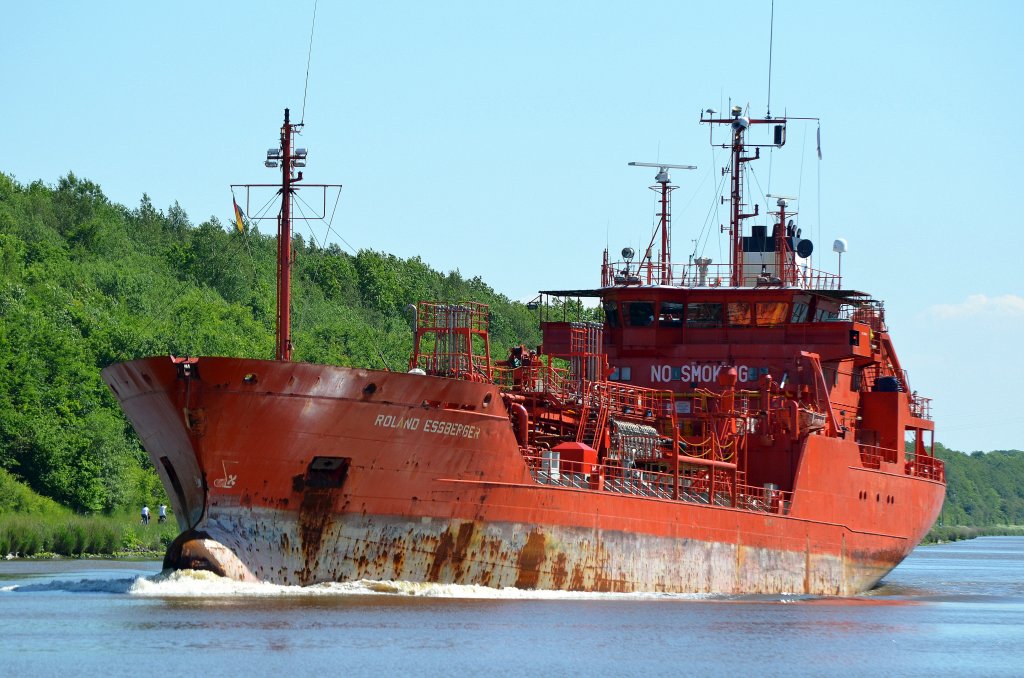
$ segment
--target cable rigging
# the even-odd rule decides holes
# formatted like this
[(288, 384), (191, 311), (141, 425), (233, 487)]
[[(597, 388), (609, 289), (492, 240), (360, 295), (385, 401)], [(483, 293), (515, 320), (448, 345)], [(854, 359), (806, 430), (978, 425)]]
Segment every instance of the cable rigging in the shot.
[(314, 34), (317, 5), (317, 0), (314, 0), (314, 10), (312, 19), (306, 70), (302, 113), (300, 117), (300, 125), (304, 125), (304, 117), (306, 106), (311, 58), (312, 47)]

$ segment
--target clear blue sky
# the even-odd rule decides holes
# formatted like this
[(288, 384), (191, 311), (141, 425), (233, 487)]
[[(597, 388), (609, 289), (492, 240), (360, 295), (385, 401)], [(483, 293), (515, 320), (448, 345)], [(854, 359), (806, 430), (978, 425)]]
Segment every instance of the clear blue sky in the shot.
[[(673, 230), (675, 259), (684, 261), (701, 229), (726, 219), (711, 212), (721, 156), (713, 156), (697, 112), (739, 101), (758, 115), (766, 111), (769, 0), (721, 3), (547, 2), (341, 3), (320, 0), (302, 142), (310, 150), (307, 180), (346, 184), (334, 226), (349, 245), (422, 258), (437, 269), (479, 276), (511, 298), (528, 299), (539, 289), (597, 285), (601, 250), (647, 242), (653, 217), (652, 171), (626, 167), (629, 160), (698, 164), (698, 171), (678, 174)], [(844, 282), (884, 299), (896, 345), (916, 391), (934, 397), (939, 440), (957, 449), (1024, 448), (1024, 416), (1016, 398), (1024, 379), (1024, 274), (1021, 267), (1021, 131), (1024, 4), (1013, 2), (884, 2), (828, 3), (776, 0), (771, 112), (821, 117), (823, 162), (816, 161), (813, 127), (791, 126), (786, 149), (767, 159), (754, 166), (761, 191), (800, 194), (800, 226), (817, 242), (817, 267), (836, 269), (830, 243), (842, 236), (851, 244), (843, 263)], [(144, 192), (161, 208), (179, 201), (196, 224), (216, 214), (226, 224), (232, 216), (229, 184), (273, 179), (261, 160), (276, 140), (284, 106), (301, 115), (312, 2), (38, 2), (5, 7), (0, 169), (24, 183), (39, 179), (51, 184), (69, 171), (97, 182), (111, 199), (134, 208)], [(714, 237), (701, 253), (724, 262), (726, 249)]]

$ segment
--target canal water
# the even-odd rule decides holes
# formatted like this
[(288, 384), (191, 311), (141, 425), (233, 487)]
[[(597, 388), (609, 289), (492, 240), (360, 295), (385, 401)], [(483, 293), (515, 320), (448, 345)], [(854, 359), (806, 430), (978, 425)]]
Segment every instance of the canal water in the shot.
[(990, 537), (918, 549), (871, 593), (847, 599), (794, 596), (714, 596), (545, 593), (463, 587), (362, 582), (303, 588), (239, 584), (202, 573), (159, 575), (160, 563), (112, 561), (0, 561), (0, 664), (7, 675), (46, 676), (96, 674), (145, 676), (218, 675), (277, 676), (336, 675), (638, 676), (727, 675), (1024, 676), (1024, 537)]

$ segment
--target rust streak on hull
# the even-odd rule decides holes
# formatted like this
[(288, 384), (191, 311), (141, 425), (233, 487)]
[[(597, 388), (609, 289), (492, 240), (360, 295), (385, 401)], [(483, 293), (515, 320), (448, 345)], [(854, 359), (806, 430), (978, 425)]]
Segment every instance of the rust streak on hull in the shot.
[[(897, 550), (861, 555), (857, 562), (844, 561), (840, 555), (812, 554), (768, 548), (640, 536), (618, 532), (602, 532), (597, 543), (579, 529), (546, 527), (549, 537), (541, 536), (540, 527), (509, 524), (476, 524), (469, 522), (445, 525), (423, 524), (386, 516), (350, 516), (332, 523), (323, 536), (326, 547), (312, 564), (300, 553), (288, 552), (273, 547), (296, 525), (278, 513), (244, 509), (215, 516), (220, 529), (208, 531), (208, 538), (192, 547), (193, 556), (201, 550), (213, 570), (238, 578), (301, 585), (322, 581), (410, 579), (414, 581), (538, 589), (629, 592), (633, 591), (845, 595), (869, 589), (905, 555)], [(461, 544), (452, 535), (478, 535), (478, 539)], [(561, 546), (549, 556), (546, 542), (557, 541)], [(401, 567), (396, 567), (394, 553), (403, 553)], [(248, 543), (264, 544), (268, 547), (246, 550)]]

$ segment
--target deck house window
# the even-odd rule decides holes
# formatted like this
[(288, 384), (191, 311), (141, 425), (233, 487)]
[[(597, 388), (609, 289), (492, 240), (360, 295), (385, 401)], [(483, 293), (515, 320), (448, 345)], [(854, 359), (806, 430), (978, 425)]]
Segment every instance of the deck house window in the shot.
[(807, 322), (808, 312), (808, 304), (803, 301), (798, 301), (793, 304), (793, 309), (791, 317), (791, 323), (802, 323)]
[(760, 326), (773, 326), (785, 324), (787, 318), (788, 304), (785, 302), (760, 302), (756, 304), (756, 323)]
[(750, 302), (732, 302), (727, 305), (728, 324), (731, 326), (750, 326), (753, 320)]
[(815, 321), (818, 322), (832, 321), (837, 320), (839, 315), (838, 310), (831, 308), (819, 308), (815, 311)]
[(703, 328), (720, 327), (722, 324), (722, 303), (687, 303), (686, 322), (686, 326), (692, 328)]
[(678, 328), (683, 326), (683, 312), (684, 306), (682, 303), (670, 302), (662, 302), (659, 307), (658, 326), (664, 328)]
[(654, 322), (654, 306), (653, 302), (648, 302), (631, 302), (627, 304), (628, 324), (633, 327), (644, 327), (651, 326)]
[(603, 306), (606, 320), (610, 328), (616, 328), (620, 326), (620, 320), (617, 303), (612, 301), (604, 301)]

